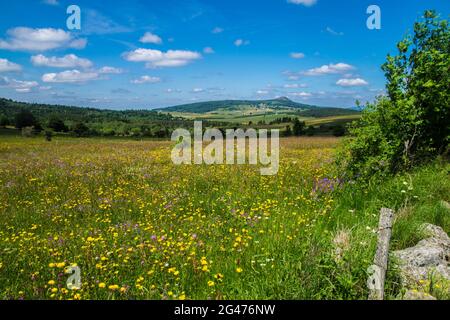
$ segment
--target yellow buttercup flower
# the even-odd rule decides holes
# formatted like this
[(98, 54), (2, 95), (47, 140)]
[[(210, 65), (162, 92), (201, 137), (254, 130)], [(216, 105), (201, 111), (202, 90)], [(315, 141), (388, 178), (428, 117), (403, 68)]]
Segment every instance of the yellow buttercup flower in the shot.
[(118, 288), (119, 290), (119, 286), (117, 285), (110, 285), (108, 288), (113, 291), (117, 290)]

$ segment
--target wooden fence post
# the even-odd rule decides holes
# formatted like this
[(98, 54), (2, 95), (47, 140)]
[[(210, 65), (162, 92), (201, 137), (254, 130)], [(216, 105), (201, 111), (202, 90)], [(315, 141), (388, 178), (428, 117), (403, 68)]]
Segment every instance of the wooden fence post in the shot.
[(380, 212), (380, 216), (378, 232), (377, 250), (374, 259), (374, 265), (370, 268), (374, 273), (368, 281), (370, 291), (369, 296), (370, 300), (384, 300), (384, 290), (385, 280), (388, 262), (389, 250), (389, 245), (391, 237), (394, 214), (393, 210), (385, 208), (382, 208)]

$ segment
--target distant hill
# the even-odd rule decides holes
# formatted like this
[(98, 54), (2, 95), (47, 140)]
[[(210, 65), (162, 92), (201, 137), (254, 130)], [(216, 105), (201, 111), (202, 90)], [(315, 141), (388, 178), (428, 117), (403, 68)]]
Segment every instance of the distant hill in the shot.
[(180, 118), (150, 110), (125, 110), (123, 111), (80, 107), (19, 102), (7, 99), (0, 98), (0, 135), (9, 134), (17, 134), (19, 131), (12, 128), (17, 125), (16, 116), (24, 111), (30, 112), (37, 121), (38, 124), (45, 129), (50, 127), (50, 120), (56, 118), (63, 122), (66, 127), (71, 131), (75, 131), (76, 126), (81, 123), (85, 125), (89, 131), (83, 134), (93, 136), (118, 136), (147, 137), (166, 138), (170, 137), (170, 131), (180, 127), (186, 127), (190, 126), (190, 121)]
[(42, 121), (46, 120), (51, 116), (55, 116), (65, 121), (74, 122), (93, 122), (118, 121), (131, 122), (135, 120), (152, 120), (168, 121), (174, 119), (169, 115), (165, 115), (152, 110), (126, 110), (122, 111), (102, 109), (80, 107), (60, 105), (56, 105), (20, 102), (8, 99), (0, 98), (0, 114), (12, 120), (16, 114), (25, 109), (31, 112), (38, 120)]
[(16, 126), (20, 128), (17, 124), (17, 115), (23, 111), (27, 111), (32, 114), (41, 128), (54, 128), (55, 119), (69, 130), (75, 132), (75, 128), (82, 123), (89, 129), (89, 135), (116, 136), (150, 137), (165, 138), (170, 137), (170, 132), (177, 128), (192, 128), (194, 120), (206, 121), (209, 126), (224, 129), (239, 126), (251, 126), (255, 128), (275, 128), (284, 130), (297, 119), (304, 121), (307, 125), (316, 127), (316, 134), (331, 134), (336, 127), (342, 127), (360, 117), (359, 111), (349, 109), (321, 107), (295, 102), (283, 97), (278, 99), (254, 101), (250, 100), (233, 100), (202, 102), (152, 110), (116, 110), (89, 108), (70, 106), (19, 102), (8, 99), (0, 98), (0, 135), (6, 134)]
[(266, 100), (230, 100), (214, 101), (200, 102), (180, 105), (164, 108), (154, 109), (164, 113), (190, 113), (197, 114), (212, 113), (216, 111), (243, 111), (251, 109), (256, 110), (263, 110), (278, 111), (287, 110), (299, 112), (306, 117), (323, 117), (358, 114), (358, 111), (350, 109), (325, 107), (322, 107), (295, 102), (285, 97), (279, 97), (281, 98)]

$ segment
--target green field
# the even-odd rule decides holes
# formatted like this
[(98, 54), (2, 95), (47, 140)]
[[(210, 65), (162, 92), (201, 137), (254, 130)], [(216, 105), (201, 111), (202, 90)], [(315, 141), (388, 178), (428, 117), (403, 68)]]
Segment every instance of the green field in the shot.
[[(171, 142), (59, 138), (47, 143), (43, 138), (1, 137), (0, 144), (0, 299), (315, 299), (366, 299), (368, 292), (366, 285), (367, 269), (371, 264), (375, 250), (378, 213), (381, 207), (390, 207), (404, 213), (397, 217), (392, 242), (392, 250), (412, 246), (419, 239), (418, 228), (421, 222), (435, 223), (450, 231), (449, 211), (440, 205), (441, 200), (449, 201), (450, 190), (449, 165), (438, 162), (410, 173), (382, 181), (368, 181), (359, 184), (349, 181), (340, 181), (335, 177), (332, 161), (339, 140), (335, 138), (282, 138), (280, 168), (277, 176), (261, 176), (257, 167), (247, 165), (237, 166), (174, 166), (170, 159)], [(75, 264), (81, 268), (81, 290), (67, 290), (65, 268)], [(392, 300), (401, 294), (395, 266), (388, 270), (387, 297)], [(446, 298), (442, 283), (423, 284), (439, 298)]]

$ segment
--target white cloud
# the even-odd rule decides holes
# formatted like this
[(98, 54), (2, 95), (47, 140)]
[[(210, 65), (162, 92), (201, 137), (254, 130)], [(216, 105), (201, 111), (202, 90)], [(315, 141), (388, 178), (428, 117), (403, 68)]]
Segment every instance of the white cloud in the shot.
[(265, 95), (269, 94), (269, 91), (265, 90), (258, 90), (256, 93), (259, 95)]
[(301, 88), (305, 88), (308, 86), (305, 84), (286, 84), (285, 83), (284, 88), (289, 89)]
[(179, 89), (175, 89), (169, 88), (167, 90), (166, 88), (166, 93), (180, 93), (183, 91)]
[(366, 80), (360, 78), (356, 78), (354, 79), (342, 79), (338, 80), (336, 84), (340, 86), (347, 87), (361, 86), (365, 86), (369, 84)]
[(311, 69), (303, 73), (304, 75), (311, 76), (317, 76), (331, 74), (335, 74), (344, 73), (350, 70), (354, 70), (354, 67), (348, 64), (344, 63), (336, 63), (338, 64), (334, 64), (324, 65), (320, 67)]
[(82, 72), (78, 70), (74, 69), (75, 70), (69, 70), (58, 73), (47, 73), (42, 76), (42, 81), (48, 83), (72, 83), (85, 82), (93, 80), (97, 80), (99, 78), (99, 74), (96, 72)]
[(31, 92), (32, 89), (40, 85), (35, 81), (23, 81), (14, 79), (10, 79), (7, 77), (0, 77), (0, 87), (5, 87), (14, 89), (16, 92), (21, 93), (26, 93)]
[(193, 88), (192, 91), (194, 93), (199, 93), (204, 92), (204, 89), (202, 88)]
[(309, 6), (313, 6), (317, 1), (318, 0), (287, 0), (288, 3), (299, 5), (303, 5), (309, 7)]
[(248, 40), (238, 39), (234, 41), (234, 45), (238, 47), (245, 45), (248, 45), (250, 42)]
[(295, 93), (290, 93), (291, 96), (300, 97), (304, 98), (311, 97), (312, 95), (311, 93), (305, 92), (293, 92)]
[(94, 64), (90, 60), (81, 58), (73, 54), (69, 54), (62, 57), (47, 57), (41, 54), (30, 57), (32, 63), (36, 66), (54, 67), (59, 68), (90, 68)]
[(11, 62), (6, 59), (1, 59), (0, 57), (0, 72), (14, 72), (21, 71), (22, 67), (19, 65), (15, 63)]
[(177, 67), (187, 65), (193, 61), (201, 58), (201, 54), (197, 52), (181, 50), (170, 50), (166, 52), (163, 52), (159, 50), (145, 49), (140, 48), (133, 51), (124, 53), (123, 56), (124, 59), (131, 62), (146, 62), (146, 67), (150, 68), (165, 67)]
[(205, 47), (203, 50), (204, 53), (207, 54), (211, 54), (215, 53), (214, 49), (210, 47)]
[(58, 6), (59, 4), (58, 0), (43, 0), (42, 2), (46, 4), (54, 6)]
[(139, 41), (143, 43), (161, 44), (162, 43), (162, 39), (157, 35), (150, 32), (146, 32), (140, 39)]
[(343, 36), (344, 34), (345, 33), (336, 31), (329, 27), (328, 28), (327, 26), (326, 31), (329, 33), (336, 36)]
[(16, 51), (43, 51), (67, 47), (77, 49), (81, 49), (85, 47), (87, 43), (87, 39), (74, 39), (72, 34), (61, 29), (46, 28), (36, 29), (24, 27), (17, 27), (7, 31), (9, 38), (5, 40), (0, 38), (0, 49)]
[(123, 70), (122, 69), (108, 66), (105, 66), (98, 70), (99, 75), (100, 74), (122, 74), (123, 72)]
[(223, 28), (219, 27), (215, 27), (211, 32), (214, 34), (218, 34), (223, 32), (224, 30)]
[(304, 55), (306, 54), (298, 52), (294, 52), (290, 54), (291, 58), (298, 59), (302, 59), (306, 56)]
[(69, 48), (78, 49), (84, 49), (86, 47), (87, 43), (87, 39), (83, 38), (81, 39), (76, 39), (71, 42), (68, 46)]
[(131, 83), (136, 84), (154, 83), (157, 83), (161, 81), (162, 80), (158, 77), (156, 77), (145, 75), (143, 76), (142, 76), (137, 79), (132, 80)]

